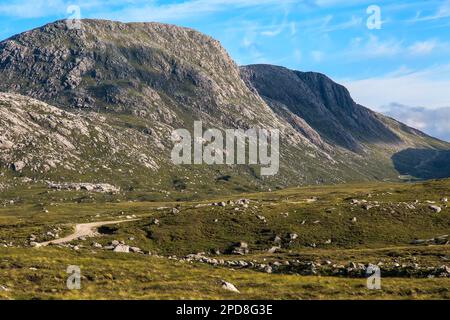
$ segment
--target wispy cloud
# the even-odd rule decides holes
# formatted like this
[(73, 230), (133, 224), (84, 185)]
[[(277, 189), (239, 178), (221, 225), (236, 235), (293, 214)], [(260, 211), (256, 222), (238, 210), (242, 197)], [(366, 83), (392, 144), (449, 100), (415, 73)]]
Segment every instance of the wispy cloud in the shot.
[(408, 48), (411, 54), (416, 55), (426, 55), (431, 53), (438, 47), (438, 43), (437, 40), (433, 39), (432, 40), (422, 41), (420, 41), (416, 42), (409, 47)]
[(352, 39), (350, 47), (346, 53), (349, 57), (354, 58), (360, 58), (364, 59), (369, 58), (390, 57), (399, 54), (402, 50), (402, 41), (393, 38), (386, 40), (380, 40), (377, 36), (373, 35), (369, 35), (368, 39), (364, 39), (359, 37)]
[(59, 0), (52, 0), (48, 1), (44, 0), (37, 0), (32, 2), (24, 0), (16, 0), (0, 4), (0, 16), (5, 16), (17, 18), (35, 18), (51, 16), (62, 14), (66, 12), (68, 5), (65, 1)]
[(344, 54), (351, 58), (363, 59), (374, 58), (405, 57), (413, 57), (430, 55), (436, 52), (440, 54), (450, 53), (450, 43), (436, 39), (431, 39), (416, 41), (409, 45), (405, 44), (406, 41), (402, 39), (391, 38), (383, 40), (374, 35), (368, 35), (370, 36), (366, 39), (359, 37), (352, 39), (348, 50)]
[(438, 20), (446, 18), (450, 18), (450, 0), (446, 0), (438, 9), (435, 13), (428, 15), (422, 15), (421, 11), (417, 12), (416, 16), (412, 19), (409, 20), (409, 22), (414, 22), (412, 23), (420, 22), (424, 22), (429, 21)]
[(165, 4), (160, 1), (131, 0), (123, 1), (114, 0), (110, 1), (104, 0), (83, 1), (79, 0), (36, 0), (32, 1), (26, 0), (13, 0), (6, 3), (0, 3), (0, 16), (5, 16), (19, 18), (39, 18), (55, 16), (65, 14), (66, 10), (69, 5), (78, 5), (83, 9), (89, 9), (89, 14), (97, 17), (108, 18), (115, 20), (130, 21), (173, 20), (200, 16), (232, 9), (256, 8), (266, 6), (285, 6), (296, 2), (296, 0), (285, 0), (281, 2), (276, 0), (186, 0), (182, 2)]
[(136, 5), (132, 2), (124, 8), (116, 10), (107, 10), (97, 12), (97, 16), (108, 18), (120, 16), (123, 21), (149, 21), (153, 20), (158, 21), (173, 21), (197, 17), (205, 17), (205, 15), (221, 12), (228, 10), (236, 10), (250, 8), (272, 7), (277, 6), (284, 7), (296, 1), (294, 0), (287, 0), (282, 2), (275, 0), (187, 0), (183, 2), (167, 4), (163, 4), (153, 1), (148, 4), (142, 4)]

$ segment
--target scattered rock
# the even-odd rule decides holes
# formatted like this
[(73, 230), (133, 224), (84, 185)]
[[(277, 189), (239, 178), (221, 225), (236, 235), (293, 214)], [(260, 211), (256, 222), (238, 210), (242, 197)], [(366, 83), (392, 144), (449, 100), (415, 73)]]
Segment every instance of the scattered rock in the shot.
[(240, 199), (236, 201), (235, 204), (240, 205), (246, 205), (250, 204), (250, 200), (248, 199)]
[(269, 265), (265, 266), (264, 265), (263, 271), (266, 273), (271, 274), (273, 271), (271, 266)]
[(240, 291), (232, 284), (223, 280), (221, 280), (221, 283), (222, 289), (230, 291), (237, 293), (240, 293)]
[(6, 292), (11, 290), (7, 287), (3, 285), (0, 285), (0, 291), (5, 291)]
[(122, 244), (120, 244), (116, 246), (113, 251), (116, 252), (129, 253), (130, 251), (130, 247), (126, 245)]
[(74, 191), (84, 190), (89, 192), (108, 193), (116, 193), (120, 192), (120, 188), (117, 187), (106, 183), (100, 183), (96, 184), (90, 183), (66, 183), (60, 184), (51, 182), (49, 183), (48, 184), (48, 188), (56, 190), (76, 190)]
[(274, 253), (280, 249), (280, 247), (276, 246), (271, 247), (268, 251), (268, 253)]
[(22, 161), (18, 161), (11, 164), (11, 166), (12, 170), (17, 172), (21, 172), (25, 167), (25, 163)]
[(298, 238), (298, 234), (294, 233), (290, 233), (289, 236), (290, 240), (294, 240)]
[(282, 242), (281, 236), (280, 238), (278, 235), (274, 237), (273, 242), (276, 244), (278, 244)]
[(267, 221), (265, 217), (261, 215), (257, 215), (257, 218), (262, 221), (262, 222), (267, 223)]
[(434, 211), (434, 212), (439, 213), (442, 211), (442, 208), (438, 206), (432, 205), (430, 205), (429, 208)]
[(232, 254), (243, 255), (247, 254), (249, 253), (248, 244), (245, 242), (241, 242), (234, 246), (232, 250)]

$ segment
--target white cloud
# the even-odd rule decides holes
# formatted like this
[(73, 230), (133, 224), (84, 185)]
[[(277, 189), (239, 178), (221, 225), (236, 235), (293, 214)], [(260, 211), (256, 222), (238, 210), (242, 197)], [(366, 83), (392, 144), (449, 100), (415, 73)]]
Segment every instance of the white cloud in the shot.
[(402, 41), (395, 39), (381, 40), (376, 36), (370, 35), (366, 42), (362, 40), (364, 39), (358, 38), (353, 39), (348, 52), (347, 51), (347, 55), (352, 58), (370, 58), (389, 57), (394, 56), (398, 54), (402, 51)]
[(388, 58), (393, 57), (406, 56), (413, 57), (429, 55), (436, 53), (442, 54), (450, 52), (450, 43), (441, 41), (437, 39), (429, 39), (421, 41), (417, 41), (409, 45), (405, 45), (404, 41), (394, 38), (380, 40), (377, 36), (369, 35), (369, 37), (365, 40), (359, 37), (352, 39), (348, 50), (343, 53), (348, 57), (354, 59)]
[(381, 77), (371, 78), (353, 81), (349, 80), (341, 81), (349, 90), (356, 101), (361, 104), (379, 111), (384, 106), (389, 105), (393, 102), (397, 102), (405, 105), (416, 106), (422, 106), (429, 109), (433, 109), (450, 106), (450, 97), (449, 93), (450, 83), (450, 64), (446, 65), (440, 65), (426, 69), (412, 72), (405, 69), (399, 70)]
[(421, 107), (412, 107), (396, 103), (392, 103), (381, 108), (381, 112), (412, 127), (420, 130), (434, 137), (436, 137), (446, 141), (450, 141), (450, 107), (446, 108), (432, 109), (433, 110)]

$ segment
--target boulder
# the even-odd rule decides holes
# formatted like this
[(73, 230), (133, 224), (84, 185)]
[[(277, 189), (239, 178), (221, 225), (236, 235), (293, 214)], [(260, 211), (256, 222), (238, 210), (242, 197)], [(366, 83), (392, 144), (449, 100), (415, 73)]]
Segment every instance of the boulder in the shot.
[(271, 266), (270, 265), (266, 265), (265, 267), (264, 265), (263, 271), (266, 273), (271, 274), (272, 272), (273, 271)]
[(278, 235), (274, 237), (273, 242), (276, 244), (278, 244), (282, 242), (281, 236), (280, 238)]
[(294, 240), (298, 238), (298, 234), (294, 233), (290, 233), (289, 236), (290, 240)]
[(128, 253), (130, 252), (130, 247), (126, 245), (120, 244), (116, 246), (113, 251), (115, 252)]
[(276, 246), (271, 247), (268, 251), (268, 253), (274, 253), (280, 249), (280, 247)]
[(0, 292), (2, 291), (6, 292), (11, 290), (7, 287), (3, 285), (0, 285)]
[(261, 215), (257, 215), (257, 218), (263, 222), (266, 223), (267, 221), (265, 217)]
[(11, 164), (12, 171), (13, 170), (17, 172), (21, 172), (25, 167), (25, 163), (22, 161), (18, 161)]
[(233, 254), (242, 255), (247, 254), (249, 253), (248, 244), (245, 242), (241, 242), (234, 246), (231, 253)]
[(231, 283), (227, 282), (223, 280), (221, 280), (221, 285), (222, 289), (230, 291), (237, 293), (240, 293), (238, 289)]
[(432, 205), (430, 205), (429, 208), (434, 211), (434, 212), (439, 213), (442, 211), (442, 208), (438, 206)]

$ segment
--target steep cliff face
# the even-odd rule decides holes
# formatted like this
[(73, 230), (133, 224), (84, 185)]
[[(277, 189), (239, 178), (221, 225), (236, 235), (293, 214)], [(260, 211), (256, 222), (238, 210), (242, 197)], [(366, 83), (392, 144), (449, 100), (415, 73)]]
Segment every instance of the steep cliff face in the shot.
[(277, 114), (284, 109), (303, 119), (321, 135), (327, 142), (358, 152), (362, 150), (362, 143), (400, 143), (401, 139), (380, 120), (376, 113), (355, 103), (346, 88), (334, 82), (324, 75), (319, 73), (294, 71), (281, 67), (266, 65), (250, 65), (242, 68), (243, 77), (252, 85)]
[[(393, 155), (405, 149), (448, 149), (449, 145), (356, 104), (346, 89), (320, 74), (299, 72), (273, 66), (250, 66), (239, 68), (217, 41), (194, 30), (157, 23), (124, 23), (95, 20), (82, 20), (82, 30), (68, 29), (64, 21), (58, 21), (0, 42), (0, 91), (9, 93), (0, 95), (0, 161), (3, 167), (15, 174), (45, 179), (107, 182), (127, 188), (179, 189), (194, 190), (249, 190), (281, 186), (383, 179), (396, 179), (401, 172), (393, 161)], [(261, 178), (258, 168), (246, 165), (226, 166), (174, 166), (170, 159), (172, 146), (171, 134), (174, 129), (185, 128), (191, 131), (195, 120), (202, 120), (205, 128), (250, 128), (280, 129), (280, 172), (274, 177)]]

